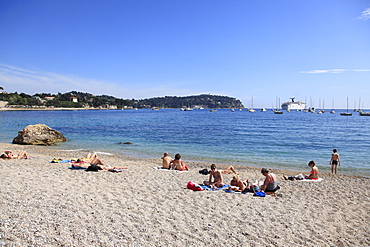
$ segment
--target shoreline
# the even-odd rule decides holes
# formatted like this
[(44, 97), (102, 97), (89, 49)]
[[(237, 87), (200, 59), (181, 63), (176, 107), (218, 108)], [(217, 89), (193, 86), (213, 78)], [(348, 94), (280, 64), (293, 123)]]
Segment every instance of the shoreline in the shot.
[[(323, 182), (286, 181), (281, 179), (282, 175), (296, 175), (296, 172), (272, 169), (279, 179), (280, 190), (276, 193), (276, 197), (254, 197), (251, 192), (246, 194), (228, 193), (221, 191), (205, 191), (195, 192), (184, 188), (189, 180), (200, 184), (209, 177), (202, 175), (197, 171), (209, 167), (210, 163), (200, 163), (186, 162), (191, 170), (183, 173), (152, 169), (161, 165), (161, 159), (142, 159), (116, 155), (98, 154), (106, 164), (128, 166), (127, 170), (119, 173), (103, 172), (86, 172), (79, 170), (69, 170), (69, 163), (49, 163), (54, 158), (68, 159), (84, 157), (87, 153), (83, 151), (64, 151), (48, 149), (43, 146), (29, 146), (1, 143), (0, 148), (12, 150), (16, 153), (21, 150), (26, 150), (32, 159), (24, 159), (0, 160), (0, 199), (2, 203), (0, 214), (0, 245), (11, 246), (258, 246), (370, 246), (370, 231), (368, 224), (370, 217), (368, 213), (370, 184), (368, 178), (344, 175), (319, 174)], [(259, 167), (234, 166), (242, 179), (263, 180)], [(229, 182), (233, 176), (227, 173), (224, 177), (225, 182)], [(217, 166), (222, 169), (227, 168), (225, 164)]]

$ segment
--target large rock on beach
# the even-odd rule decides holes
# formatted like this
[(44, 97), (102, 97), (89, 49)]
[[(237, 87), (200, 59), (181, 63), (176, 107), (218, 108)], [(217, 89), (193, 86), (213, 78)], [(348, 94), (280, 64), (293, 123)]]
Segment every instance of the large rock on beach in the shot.
[(53, 145), (57, 142), (64, 142), (68, 140), (58, 131), (51, 128), (44, 124), (37, 124), (35, 125), (29, 125), (27, 126), (22, 130), (18, 132), (18, 136), (13, 139), (13, 143), (15, 144), (32, 145)]

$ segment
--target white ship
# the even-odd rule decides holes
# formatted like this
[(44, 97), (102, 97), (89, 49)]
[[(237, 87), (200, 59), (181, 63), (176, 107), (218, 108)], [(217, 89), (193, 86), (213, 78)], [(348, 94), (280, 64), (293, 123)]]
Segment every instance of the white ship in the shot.
[(282, 109), (287, 111), (294, 110), (304, 110), (306, 107), (306, 103), (304, 102), (298, 101), (296, 102), (294, 97), (289, 99), (291, 99), (291, 101), (289, 102), (284, 102), (281, 106)]

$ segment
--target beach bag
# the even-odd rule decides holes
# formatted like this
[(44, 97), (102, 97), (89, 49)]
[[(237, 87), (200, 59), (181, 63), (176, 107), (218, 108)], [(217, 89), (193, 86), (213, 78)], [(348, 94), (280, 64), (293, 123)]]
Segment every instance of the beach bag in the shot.
[(257, 184), (253, 184), (250, 186), (250, 190), (255, 193), (258, 192), (262, 191), (261, 190), (260, 188)]
[(202, 191), (204, 190), (201, 186), (190, 181), (187, 183), (187, 189), (189, 189), (195, 191)]
[(208, 175), (210, 172), (209, 173), (208, 169), (203, 169), (198, 172), (203, 175)]
[(255, 191), (254, 196), (265, 197), (266, 195), (266, 193), (261, 191), (257, 192), (256, 193)]

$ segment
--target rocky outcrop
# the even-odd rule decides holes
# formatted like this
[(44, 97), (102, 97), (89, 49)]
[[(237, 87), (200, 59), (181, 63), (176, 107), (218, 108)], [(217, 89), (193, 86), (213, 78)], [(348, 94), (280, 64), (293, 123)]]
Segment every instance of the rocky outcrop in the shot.
[(53, 129), (44, 124), (38, 124), (34, 125), (29, 125), (27, 126), (22, 130), (18, 132), (18, 136), (13, 139), (13, 143), (15, 144), (32, 145), (53, 145), (57, 142), (63, 142), (68, 140), (60, 133), (60, 132)]

